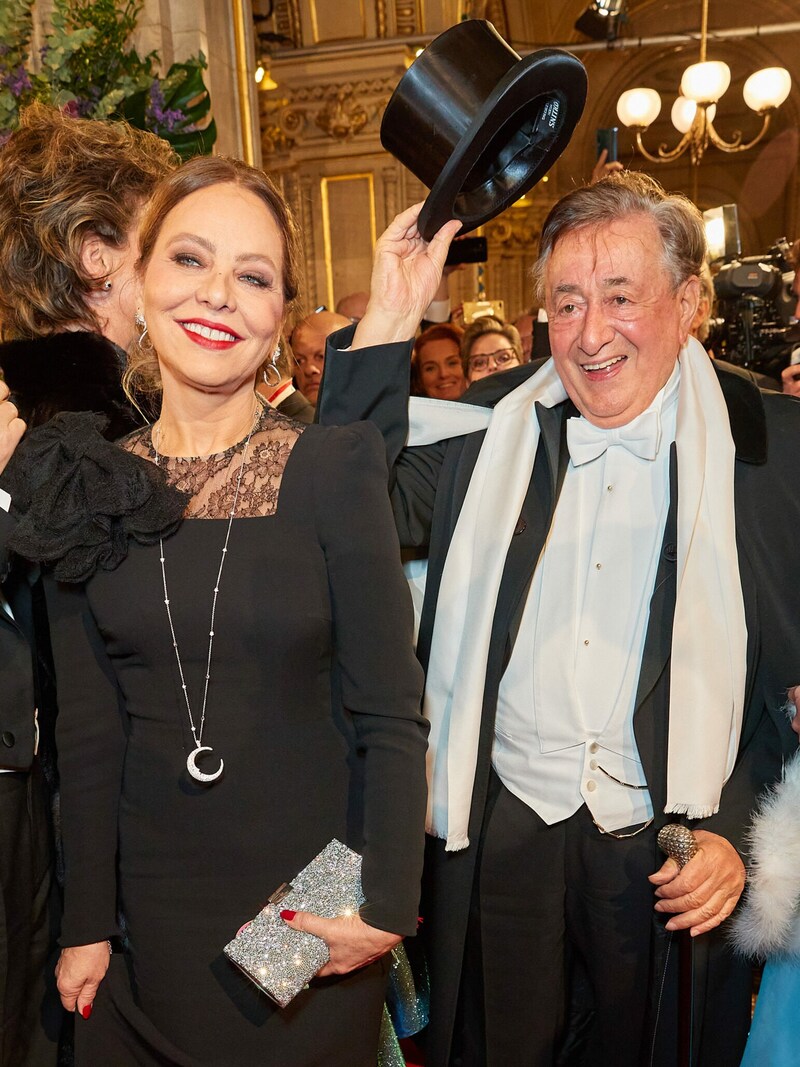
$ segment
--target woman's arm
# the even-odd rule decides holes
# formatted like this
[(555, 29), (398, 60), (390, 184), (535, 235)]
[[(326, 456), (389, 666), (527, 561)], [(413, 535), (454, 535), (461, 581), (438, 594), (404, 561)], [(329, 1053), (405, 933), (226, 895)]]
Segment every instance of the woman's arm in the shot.
[(59, 709), (56, 730), (61, 789), (60, 814), (65, 860), (65, 906), (60, 943), (65, 947), (58, 969), (59, 989), (66, 1008), (83, 1011), (90, 1003), (108, 964), (107, 939), (117, 934), (117, 881), (116, 877), (117, 821), (125, 743), (125, 711), (114, 673), (83, 588), (47, 579), (45, 584), (56, 677)]
[(357, 920), (322, 920), (302, 914), (290, 923), (297, 928), (318, 930), (331, 947), (331, 962), (325, 973), (348, 971), (389, 950), (404, 935), (412, 935), (416, 929), (424, 842), (426, 722), (420, 714), (422, 673), (412, 649), (412, 616), (410, 598), (399, 562), (399, 548), (386, 493), (386, 469), (381, 438), (373, 426), (364, 423), (333, 432), (320, 442), (320, 455), (326, 458), (315, 468), (315, 498), (317, 526), (326, 558), (332, 600), (336, 662), (343, 703), (351, 720), (363, 783), (363, 848), (362, 883), (366, 901)]

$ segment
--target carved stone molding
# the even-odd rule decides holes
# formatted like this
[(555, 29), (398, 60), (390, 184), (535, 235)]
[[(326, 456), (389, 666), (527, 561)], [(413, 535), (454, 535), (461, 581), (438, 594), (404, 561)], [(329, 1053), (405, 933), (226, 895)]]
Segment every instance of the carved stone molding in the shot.
[(421, 21), (417, 0), (394, 0), (396, 31), (398, 36), (412, 36), (421, 32)]
[(322, 136), (338, 142), (350, 141), (368, 128), (370, 136), (377, 135), (377, 125), (393, 88), (393, 82), (387, 77), (334, 84), (319, 84), (292, 89), (283, 97), (273, 98), (272, 94), (265, 94), (261, 107), (262, 149), (264, 158), (289, 151), (303, 142)]
[(366, 108), (351, 94), (340, 92), (334, 97), (330, 97), (322, 108), (317, 113), (314, 120), (316, 126), (333, 139), (342, 141), (350, 139), (364, 128), (369, 120), (369, 114)]
[(385, 38), (387, 35), (387, 15), (386, 0), (375, 0), (376, 30), (376, 34), (378, 38)]
[(508, 20), (506, 9), (505, 0), (464, 0), (462, 17), (472, 19), (485, 19), (492, 23), (500, 34), (508, 40)]
[(536, 252), (543, 224), (552, 205), (552, 200), (542, 198), (525, 207), (513, 207), (486, 225), (484, 230), (488, 243), (499, 246), (505, 255), (520, 250)]
[(289, 38), (299, 46), (302, 44), (302, 28), (298, 0), (276, 0), (274, 7), (274, 28), (275, 32)]

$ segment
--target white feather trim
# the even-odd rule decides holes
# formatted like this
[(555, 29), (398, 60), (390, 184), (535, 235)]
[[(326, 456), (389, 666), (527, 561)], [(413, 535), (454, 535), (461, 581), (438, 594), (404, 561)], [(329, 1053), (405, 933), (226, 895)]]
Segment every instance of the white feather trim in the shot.
[(800, 954), (800, 751), (785, 767), (784, 779), (763, 797), (748, 836), (751, 858), (744, 904), (732, 921), (732, 933), (737, 949), (745, 955)]

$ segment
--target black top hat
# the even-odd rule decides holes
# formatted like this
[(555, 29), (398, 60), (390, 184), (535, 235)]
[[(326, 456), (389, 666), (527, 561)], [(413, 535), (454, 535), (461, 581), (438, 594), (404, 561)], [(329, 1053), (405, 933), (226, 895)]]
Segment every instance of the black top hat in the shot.
[(488, 21), (466, 20), (441, 33), (422, 52), (399, 82), (386, 108), (381, 125), (381, 144), (431, 189), (419, 218), (419, 232), (428, 241), (448, 219), (459, 218), (466, 233), (496, 216), (532, 187), (563, 152), (583, 111), (587, 88), (586, 72), (579, 59), (560, 49), (541, 49), (522, 60)]

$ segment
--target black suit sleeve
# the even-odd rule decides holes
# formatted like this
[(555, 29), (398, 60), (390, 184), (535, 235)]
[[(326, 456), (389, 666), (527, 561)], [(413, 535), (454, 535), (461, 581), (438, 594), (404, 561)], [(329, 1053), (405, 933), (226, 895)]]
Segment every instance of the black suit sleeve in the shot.
[(416, 930), (424, 839), (426, 722), (420, 714), (422, 671), (413, 653), (411, 601), (399, 562), (399, 548), (386, 493), (387, 473), (380, 436), (373, 426), (363, 423), (321, 435), (314, 487), (317, 532), (325, 554), (332, 602), (336, 659), (342, 702), (351, 720), (357, 748), (363, 761), (363, 882), (366, 904), (361, 915), (373, 926), (408, 936)]
[(59, 708), (56, 731), (61, 779), (61, 819), (65, 861), (65, 907), (60, 944), (67, 946), (97, 943), (117, 934), (117, 883), (116, 878), (117, 822), (123, 761), (126, 747), (125, 712), (117, 683), (83, 587), (58, 583), (48, 578), (46, 585)]
[(444, 444), (415, 448), (405, 448), (408, 431), (409, 372), (412, 341), (342, 352), (352, 339), (354, 327), (348, 327), (328, 337), (324, 375), (318, 399), (317, 418), (322, 425), (345, 425), (367, 419), (377, 426), (383, 436), (390, 473), (391, 502), (400, 543), (404, 548), (428, 545), (438, 480), (446, 449)]
[[(34, 681), (34, 669), (31, 647), (18, 623), (6, 615), (4, 609), (0, 606), (0, 768), (16, 771), (26, 771), (31, 766), (34, 756), (34, 720), (36, 700)], [(9, 577), (11, 560), (7, 548), (7, 542), (14, 525), (14, 517), (0, 507), (0, 583), (4, 583), (4, 594), (9, 598), (8, 585), (12, 582)]]

